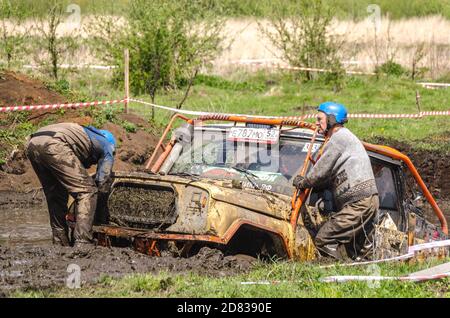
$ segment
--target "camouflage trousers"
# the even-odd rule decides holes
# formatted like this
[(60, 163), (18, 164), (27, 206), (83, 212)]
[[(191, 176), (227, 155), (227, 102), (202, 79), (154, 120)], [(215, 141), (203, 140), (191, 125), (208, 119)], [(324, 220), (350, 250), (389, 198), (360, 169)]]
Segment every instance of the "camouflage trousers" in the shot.
[(92, 242), (93, 237), (92, 230), (93, 222), (97, 201), (97, 188), (93, 179), (69, 146), (61, 140), (50, 136), (37, 136), (31, 138), (26, 147), (26, 153), (42, 185), (47, 202), (50, 219), (50, 223), (53, 235), (53, 243), (68, 246), (70, 242), (68, 236), (68, 228), (66, 220), (66, 215), (68, 211), (68, 199), (69, 193), (75, 200), (75, 207), (76, 223), (73, 235), (75, 242), (85, 243)]
[(327, 220), (319, 230), (315, 238), (315, 244), (319, 251), (323, 254), (337, 258), (345, 258), (346, 256), (355, 258), (366, 252), (365, 249), (373, 243), (374, 219), (379, 208), (379, 200), (378, 195), (373, 195), (350, 204), (345, 205), (341, 210), (331, 215), (330, 219)]

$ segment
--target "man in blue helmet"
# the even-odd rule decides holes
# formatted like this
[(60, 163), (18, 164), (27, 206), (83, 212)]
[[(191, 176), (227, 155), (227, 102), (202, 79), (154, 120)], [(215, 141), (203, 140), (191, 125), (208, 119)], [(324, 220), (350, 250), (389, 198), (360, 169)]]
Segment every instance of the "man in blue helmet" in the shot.
[(314, 188), (329, 188), (332, 192), (337, 210), (322, 226), (315, 237), (315, 244), (321, 254), (339, 259), (346, 258), (346, 256), (356, 257), (362, 252), (363, 246), (371, 242), (370, 235), (374, 219), (379, 207), (378, 193), (370, 160), (360, 140), (343, 125), (347, 122), (347, 111), (343, 105), (332, 102), (325, 102), (319, 106), (316, 124), (319, 126), (319, 132), (327, 137), (328, 141), (324, 147), (322, 155), (305, 177), (297, 176), (292, 183), (299, 189)]
[[(112, 172), (116, 142), (112, 133), (106, 130), (100, 130), (92, 126), (84, 127), (74, 123), (61, 123), (43, 127), (30, 136), (26, 148), (27, 155), (42, 185), (45, 194), (49, 212), (54, 244), (69, 246), (68, 228), (66, 220), (68, 198), (69, 194), (75, 199), (75, 210), (76, 222), (73, 234), (75, 247), (80, 247), (93, 243), (92, 227), (94, 220), (98, 195), (109, 191), (110, 179)], [(90, 175), (87, 169), (93, 165), (97, 165), (97, 172), (94, 180)]]

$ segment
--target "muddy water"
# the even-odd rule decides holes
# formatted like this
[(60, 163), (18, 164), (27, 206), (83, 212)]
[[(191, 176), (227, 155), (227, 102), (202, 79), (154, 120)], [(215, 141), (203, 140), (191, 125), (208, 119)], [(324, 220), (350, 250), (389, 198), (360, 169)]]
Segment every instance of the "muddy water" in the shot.
[(0, 210), (0, 245), (3, 246), (30, 245), (39, 245), (51, 243), (51, 232), (49, 224), (49, 218), (47, 210), (42, 207), (33, 208), (14, 208), (6, 210)]
[(35, 245), (43, 245), (51, 243), (51, 232), (49, 222), (49, 216), (47, 210), (43, 193), (39, 190), (28, 193), (0, 192), (0, 246)]

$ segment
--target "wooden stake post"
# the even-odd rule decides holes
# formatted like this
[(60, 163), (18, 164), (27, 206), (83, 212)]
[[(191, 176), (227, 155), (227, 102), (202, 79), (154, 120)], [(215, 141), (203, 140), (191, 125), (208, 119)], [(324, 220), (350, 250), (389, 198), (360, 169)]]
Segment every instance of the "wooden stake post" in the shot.
[(128, 100), (130, 96), (129, 93), (129, 50), (127, 47), (124, 52), (125, 61), (124, 66), (124, 72), (125, 80), (124, 78), (125, 88), (125, 99), (126, 97), (125, 106), (125, 113), (129, 113), (128, 108)]

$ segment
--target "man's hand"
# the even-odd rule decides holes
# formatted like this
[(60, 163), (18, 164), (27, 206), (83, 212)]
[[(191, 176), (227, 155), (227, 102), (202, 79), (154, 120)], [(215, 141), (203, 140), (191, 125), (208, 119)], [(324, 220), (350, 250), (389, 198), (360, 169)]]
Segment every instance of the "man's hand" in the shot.
[(112, 184), (112, 180), (111, 176), (105, 180), (101, 183), (96, 181), (97, 189), (98, 187), (97, 205), (94, 220), (94, 225), (109, 224), (109, 213), (107, 205), (108, 198), (110, 193)]
[(305, 177), (299, 175), (294, 178), (293, 183), (294, 187), (295, 187), (300, 190), (305, 190), (303, 189), (309, 188), (309, 186), (305, 178)]
[(96, 182), (96, 184), (98, 188), (98, 192), (101, 193), (105, 193), (105, 194), (110, 192), (112, 183), (112, 178), (110, 177), (101, 182), (102, 183)]

